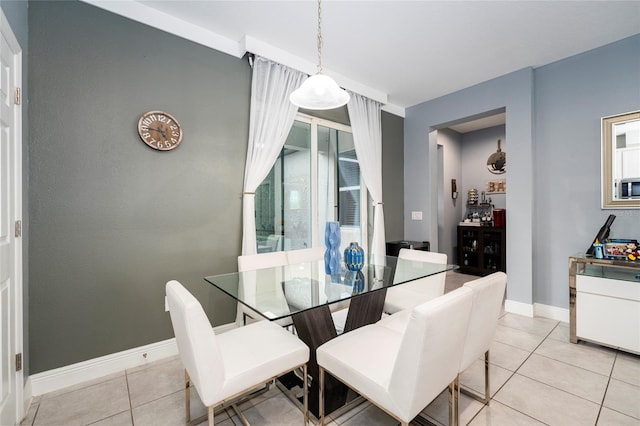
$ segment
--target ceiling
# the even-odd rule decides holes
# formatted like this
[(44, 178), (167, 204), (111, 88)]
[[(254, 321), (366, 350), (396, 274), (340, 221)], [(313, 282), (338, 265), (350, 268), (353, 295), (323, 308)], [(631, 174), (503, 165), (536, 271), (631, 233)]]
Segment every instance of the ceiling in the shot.
[[(371, 97), (387, 104), (387, 110), (403, 115), (406, 108), (526, 67), (538, 67), (640, 33), (640, 0), (624, 1), (356, 1), (324, 0), (322, 4), (323, 62), (325, 71), (345, 87)], [(240, 57), (248, 50), (310, 73), (316, 72), (317, 3), (313, 1), (192, 1), (148, 0), (121, 2), (101, 0), (84, 0), (96, 5), (163, 29)]]

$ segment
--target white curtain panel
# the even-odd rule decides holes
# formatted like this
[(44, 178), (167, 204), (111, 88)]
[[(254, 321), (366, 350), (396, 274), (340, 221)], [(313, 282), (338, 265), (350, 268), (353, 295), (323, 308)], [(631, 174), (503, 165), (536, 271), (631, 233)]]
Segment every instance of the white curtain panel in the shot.
[(300, 86), (307, 77), (305, 74), (269, 60), (256, 56), (253, 69), (251, 92), (249, 135), (244, 181), (243, 206), (243, 232), (242, 255), (256, 254), (257, 250), (255, 222), (255, 191), (268, 174), (282, 149), (292, 126), (298, 108), (289, 101), (290, 94)]
[(350, 99), (347, 105), (350, 119), (354, 142), (362, 176), (374, 203), (374, 221), (372, 243), (369, 257), (376, 264), (383, 264), (386, 249), (385, 244), (384, 216), (382, 198), (382, 152), (381, 129), (381, 104), (375, 101), (357, 94), (350, 92)]

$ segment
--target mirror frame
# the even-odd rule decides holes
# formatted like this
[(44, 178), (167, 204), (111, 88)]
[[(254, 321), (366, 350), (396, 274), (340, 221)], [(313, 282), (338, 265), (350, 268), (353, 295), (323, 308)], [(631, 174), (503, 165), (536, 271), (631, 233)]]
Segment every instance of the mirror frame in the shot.
[(628, 112), (630, 113), (619, 114), (602, 118), (601, 122), (602, 140), (602, 149), (601, 153), (602, 163), (601, 181), (602, 206), (603, 209), (640, 209), (640, 199), (624, 200), (614, 199), (613, 188), (613, 179), (612, 175), (613, 169), (613, 128), (615, 124), (631, 121), (640, 120), (640, 111)]

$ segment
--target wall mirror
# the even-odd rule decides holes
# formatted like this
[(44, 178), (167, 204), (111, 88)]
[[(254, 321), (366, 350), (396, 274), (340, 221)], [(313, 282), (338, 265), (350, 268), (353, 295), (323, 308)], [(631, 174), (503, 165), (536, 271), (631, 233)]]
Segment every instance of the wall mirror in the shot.
[(602, 118), (602, 208), (640, 208), (640, 111), (626, 113)]

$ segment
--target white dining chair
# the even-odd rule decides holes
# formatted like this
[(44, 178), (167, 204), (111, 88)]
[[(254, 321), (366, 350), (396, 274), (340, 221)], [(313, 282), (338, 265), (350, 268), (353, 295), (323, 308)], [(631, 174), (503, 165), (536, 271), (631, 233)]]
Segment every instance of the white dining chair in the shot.
[(272, 252), (238, 256), (238, 268), (239, 272), (250, 270), (257, 270), (271, 267), (287, 265), (288, 261), (286, 252), (280, 251)]
[[(281, 288), (280, 283), (285, 279), (283, 270), (277, 269), (269, 272), (277, 276), (265, 276), (266, 272), (246, 273), (249, 271), (258, 271), (270, 268), (286, 266), (289, 262), (286, 253), (282, 251), (272, 252), (238, 256), (238, 272), (245, 272), (240, 278), (238, 293), (247, 299), (254, 297), (259, 293), (257, 287), (263, 285), (270, 285), (273, 287), (269, 289), (270, 299), (269, 303), (277, 303), (276, 307), (278, 311), (284, 311), (288, 310), (287, 303)], [(243, 304), (239, 302), (237, 305), (236, 326), (241, 326), (246, 325), (249, 319), (253, 321), (262, 320), (266, 319), (254, 311)], [(278, 325), (286, 327), (291, 326), (292, 320), (288, 317), (275, 321)]]
[[(283, 286), (288, 304), (295, 309), (303, 309), (310, 306), (314, 303), (323, 303), (327, 301), (323, 294), (321, 288), (325, 276), (324, 267), (319, 261), (323, 259), (324, 255), (324, 249), (320, 247), (309, 248), (285, 251), (287, 258), (288, 267)], [(315, 283), (307, 281), (315, 279)]]
[(377, 323), (358, 328), (329, 341), (317, 348), (316, 355), (319, 366), (320, 406), (320, 425), (324, 424), (324, 398), (323, 391), (325, 370), (406, 426), (449, 385), (450, 425), (455, 421), (453, 382), (458, 375), (472, 302), (472, 289), (462, 287), (411, 309), (406, 326), (401, 332)]
[[(190, 292), (178, 282), (173, 280), (166, 283), (166, 294), (172, 323), (181, 360), (185, 368), (185, 395), (187, 424), (191, 424), (190, 411), (190, 382), (193, 384), (202, 402), (208, 409), (208, 425), (214, 425), (214, 408), (222, 404), (233, 404), (233, 400), (284, 374), (301, 368), (303, 372), (303, 387), (304, 421), (308, 425), (307, 374), (307, 363), (309, 359), (309, 348), (295, 336), (270, 321), (262, 321), (228, 331), (220, 335), (215, 334), (201, 305)], [(239, 415), (246, 421), (243, 415), (238, 411)]]
[[(490, 275), (465, 283), (464, 287), (471, 289), (473, 293), (473, 303), (471, 311), (469, 325), (459, 372), (461, 374), (477, 360), (484, 355), (485, 392), (483, 398), (466, 389), (461, 389), (464, 393), (475, 398), (488, 406), (491, 397), (490, 386), (490, 356), (489, 349), (494, 338), (502, 308), (506, 285), (507, 275), (503, 272), (497, 272)], [(456, 387), (460, 390), (460, 386), (456, 382)]]
[(325, 247), (312, 247), (310, 248), (286, 251), (287, 260), (288, 264), (297, 264), (307, 262), (311, 262), (321, 260), (324, 258)]
[[(388, 288), (383, 311), (388, 314), (393, 314), (416, 306), (444, 294), (446, 273), (439, 273), (434, 275), (422, 278), (400, 285)], [(398, 258), (398, 262), (405, 261), (416, 261), (434, 263), (445, 265), (447, 264), (447, 254), (402, 248), (399, 252)], [(396, 270), (396, 276), (393, 282), (399, 282), (403, 280), (402, 271), (399, 267)]]
[[(287, 251), (288, 264), (293, 265), (300, 264), (301, 269), (309, 266), (303, 264), (306, 262), (312, 262), (324, 259), (325, 247), (314, 247), (305, 249)], [(348, 312), (349, 302), (331, 303), (331, 314), (337, 334), (342, 334), (345, 326)], [(319, 273), (319, 279), (322, 280), (325, 278), (325, 271), (321, 270)]]

